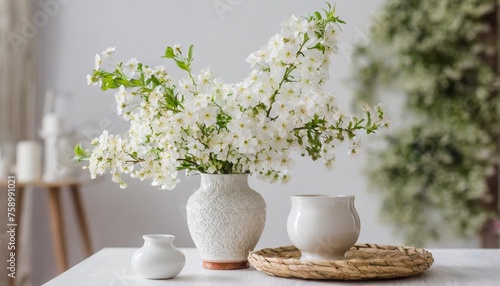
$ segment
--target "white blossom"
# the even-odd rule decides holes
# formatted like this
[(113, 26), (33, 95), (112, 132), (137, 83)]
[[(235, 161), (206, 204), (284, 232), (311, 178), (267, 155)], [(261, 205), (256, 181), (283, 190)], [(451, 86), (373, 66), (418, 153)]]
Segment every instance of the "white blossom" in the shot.
[(132, 58), (124, 64), (123, 69), (123, 70), (127, 75), (129, 77), (133, 77), (135, 74), (137, 67), (138, 62), (137, 59), (133, 58)]
[(98, 55), (100, 54), (96, 54), (94, 64), (94, 70), (99, 70), (101, 63), (102, 65), (102, 60), (100, 56)]
[(116, 49), (116, 47), (110, 47), (108, 48), (104, 51), (101, 53), (101, 58), (104, 59), (110, 58), (115, 51)]

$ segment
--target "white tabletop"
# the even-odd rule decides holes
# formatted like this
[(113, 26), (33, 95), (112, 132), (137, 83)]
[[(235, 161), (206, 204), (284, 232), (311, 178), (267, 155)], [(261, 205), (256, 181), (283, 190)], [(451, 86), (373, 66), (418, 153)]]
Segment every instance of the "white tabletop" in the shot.
[[(366, 285), (368, 282), (316, 281), (271, 277), (252, 268), (241, 270), (207, 270), (202, 268), (202, 262), (195, 248), (185, 248), (181, 249), (186, 255), (186, 266), (179, 275), (173, 279), (167, 280), (147, 280), (139, 277), (131, 268), (130, 260), (135, 248), (105, 248), (75, 266), (47, 283), (43, 286), (125, 286), (192, 285), (256, 285), (260, 286), (291, 285), (320, 285), (324, 284), (335, 285)], [(500, 249), (489, 250), (481, 249), (431, 249), (435, 262), (433, 266), (422, 274), (414, 277), (388, 280), (370, 281), (369, 284), (395, 285), (472, 285), (477, 286), (500, 285)]]

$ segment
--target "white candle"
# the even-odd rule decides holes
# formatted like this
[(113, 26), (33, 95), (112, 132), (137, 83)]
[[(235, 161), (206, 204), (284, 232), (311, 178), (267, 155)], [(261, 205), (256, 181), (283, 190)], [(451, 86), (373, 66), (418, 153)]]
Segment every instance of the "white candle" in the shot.
[(63, 133), (63, 125), (61, 120), (58, 115), (54, 114), (47, 114), (43, 117), (42, 124), (42, 129), (41, 133), (45, 136), (52, 135), (58, 135)]
[(17, 144), (16, 157), (16, 174), (18, 182), (32, 182), (37, 181), (41, 179), (42, 171), (42, 147), (38, 142), (34, 141), (22, 141)]

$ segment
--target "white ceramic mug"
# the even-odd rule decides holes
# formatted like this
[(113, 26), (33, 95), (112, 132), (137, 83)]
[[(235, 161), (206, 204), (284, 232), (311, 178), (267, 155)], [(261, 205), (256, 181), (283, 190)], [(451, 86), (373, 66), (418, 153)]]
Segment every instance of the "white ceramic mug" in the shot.
[(301, 261), (324, 260), (341, 260), (345, 259), (345, 254), (356, 242), (359, 236), (360, 230), (360, 220), (354, 205), (354, 196), (302, 195), (291, 196), (292, 205), (287, 224), (288, 235), (293, 244), (302, 252)]

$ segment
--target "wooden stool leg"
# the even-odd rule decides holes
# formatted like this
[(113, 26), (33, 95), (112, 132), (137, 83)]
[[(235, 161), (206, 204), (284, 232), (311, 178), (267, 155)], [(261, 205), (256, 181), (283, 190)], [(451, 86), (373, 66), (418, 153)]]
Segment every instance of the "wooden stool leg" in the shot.
[(49, 209), (50, 213), (54, 246), (59, 272), (64, 272), (68, 266), (66, 250), (66, 246), (64, 230), (64, 224), (61, 205), (61, 198), (59, 192), (60, 188), (56, 187), (49, 187)]
[(85, 250), (88, 257), (92, 254), (92, 246), (90, 234), (88, 225), (85, 212), (78, 185), (71, 185), (70, 188), (70, 194), (72, 199), (73, 205), (75, 208), (76, 213), (79, 226), (81, 232)]

